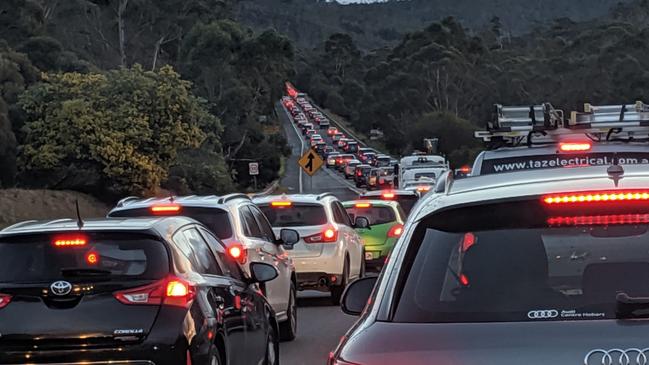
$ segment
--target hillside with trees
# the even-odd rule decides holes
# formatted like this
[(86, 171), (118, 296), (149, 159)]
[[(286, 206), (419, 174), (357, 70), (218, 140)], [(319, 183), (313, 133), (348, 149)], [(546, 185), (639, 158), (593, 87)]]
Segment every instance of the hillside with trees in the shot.
[(628, 5), (620, 5), (605, 17), (590, 21), (578, 22), (565, 18), (557, 19), (551, 24), (517, 37), (504, 35), (501, 21), (497, 18), (492, 19), (489, 28), (479, 33), (472, 32), (456, 19), (449, 18), (406, 35), (395, 47), (366, 52), (362, 50), (348, 34), (333, 34), (311, 55), (299, 59), (297, 85), (311, 94), (326, 107), (349, 120), (356, 129), (366, 133), (374, 127), (385, 131), (385, 144), (394, 155), (406, 153), (419, 146), (423, 137), (441, 137), (441, 151), (446, 153), (456, 165), (469, 162), (481, 146), (472, 137), (472, 130), (483, 127), (491, 114), (493, 104), (528, 105), (547, 101), (568, 111), (579, 109), (584, 102), (599, 104), (632, 102), (636, 100), (648, 101), (649, 69), (647, 36), (649, 32), (649, 0), (640, 0)]

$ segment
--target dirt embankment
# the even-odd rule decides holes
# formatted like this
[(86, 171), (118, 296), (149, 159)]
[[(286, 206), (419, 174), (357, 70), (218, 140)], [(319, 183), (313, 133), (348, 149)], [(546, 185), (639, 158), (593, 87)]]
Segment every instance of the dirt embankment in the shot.
[(0, 229), (15, 223), (27, 220), (57, 219), (64, 218), (76, 218), (76, 213), (75, 202), (78, 198), (81, 215), (85, 218), (105, 217), (110, 207), (89, 195), (71, 191), (42, 190), (0, 189)]

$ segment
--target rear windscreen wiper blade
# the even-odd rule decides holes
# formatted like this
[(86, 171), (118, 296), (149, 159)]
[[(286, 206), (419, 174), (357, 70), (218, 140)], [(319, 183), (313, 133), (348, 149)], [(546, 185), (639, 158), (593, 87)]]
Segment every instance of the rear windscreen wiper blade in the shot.
[(106, 270), (86, 268), (62, 268), (61, 271), (62, 275), (68, 277), (80, 276), (85, 277), (92, 276), (90, 277), (99, 276), (110, 276), (112, 271)]
[(616, 295), (616, 318), (620, 319), (641, 318), (649, 318), (649, 297), (630, 297), (627, 293), (621, 292)]

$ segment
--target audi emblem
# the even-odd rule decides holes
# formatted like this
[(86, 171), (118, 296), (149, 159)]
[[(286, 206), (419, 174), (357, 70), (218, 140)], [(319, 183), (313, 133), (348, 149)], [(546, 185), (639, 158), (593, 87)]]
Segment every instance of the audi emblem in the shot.
[(59, 296), (63, 296), (69, 294), (72, 290), (72, 284), (66, 281), (56, 281), (50, 285), (50, 289), (53, 294)]
[(594, 349), (587, 354), (584, 359), (584, 365), (649, 365), (649, 348), (642, 349), (636, 348), (631, 348), (627, 349), (611, 349), (607, 350), (603, 349)]
[(558, 317), (559, 313), (557, 310), (532, 310), (534, 311), (529, 311), (527, 314), (528, 318), (533, 319), (550, 319)]

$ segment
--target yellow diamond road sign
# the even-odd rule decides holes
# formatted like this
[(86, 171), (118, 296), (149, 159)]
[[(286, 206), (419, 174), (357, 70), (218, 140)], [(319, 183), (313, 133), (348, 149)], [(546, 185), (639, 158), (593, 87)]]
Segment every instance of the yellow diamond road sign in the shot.
[(312, 149), (310, 149), (299, 159), (298, 163), (303, 170), (310, 176), (312, 176), (321, 168), (324, 163), (323, 159), (319, 155), (319, 154)]

